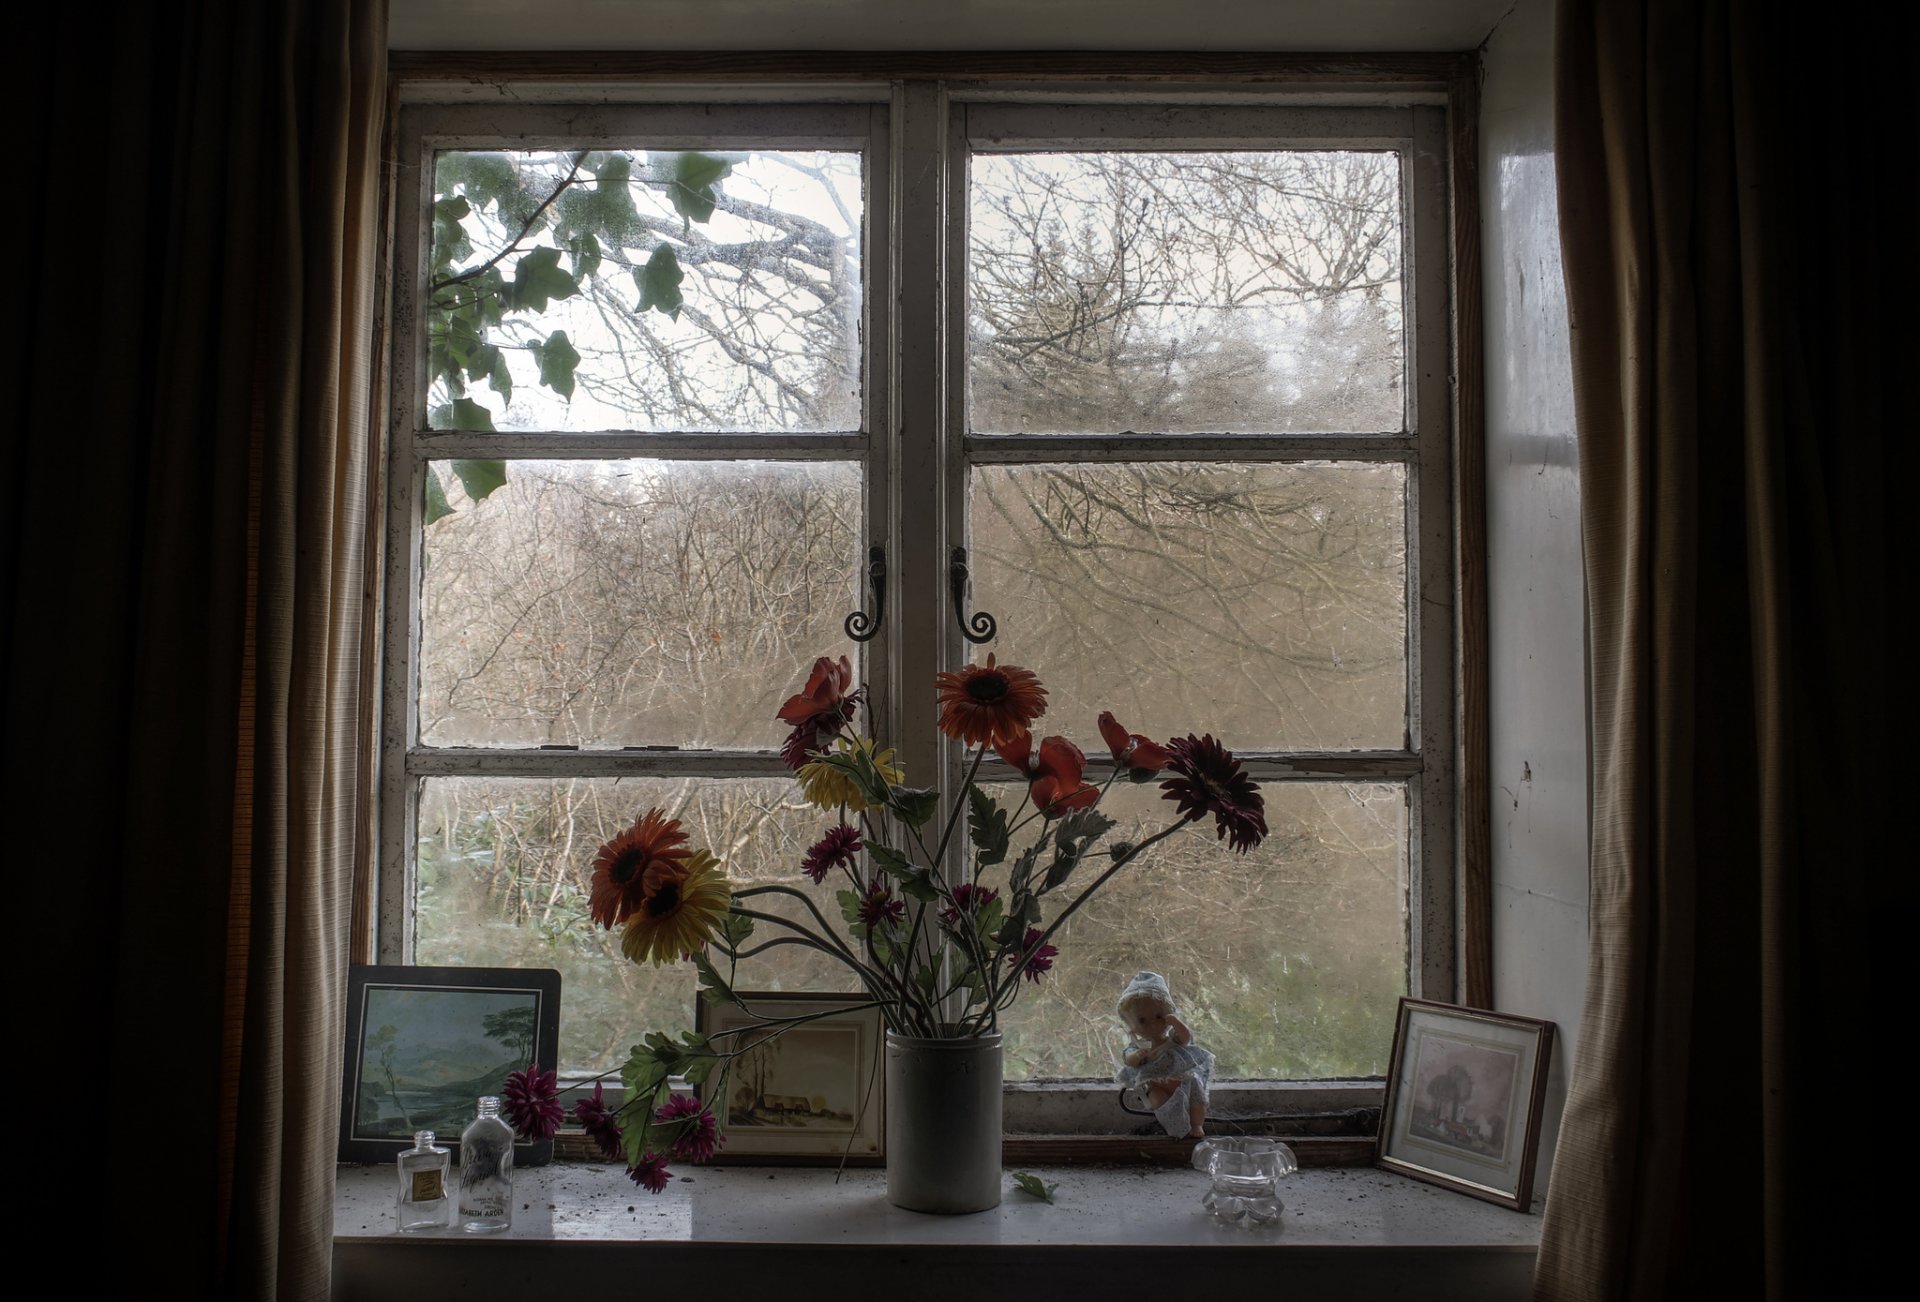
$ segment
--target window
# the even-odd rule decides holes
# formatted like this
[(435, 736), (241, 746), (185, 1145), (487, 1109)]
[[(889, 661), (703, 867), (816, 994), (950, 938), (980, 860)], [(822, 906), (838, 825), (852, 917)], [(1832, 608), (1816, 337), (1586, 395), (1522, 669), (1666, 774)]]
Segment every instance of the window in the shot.
[[(1125, 876), (1061, 934), (1065, 959), (1007, 1023), (1010, 1079), (1109, 1079), (1113, 994), (1138, 967), (1166, 970), (1226, 1080), (1364, 1077), (1384, 1071), (1397, 995), (1454, 992), (1452, 541), (1444, 110), (1434, 107), (1181, 106), (1110, 93), (1101, 104), (918, 83), (874, 90), (886, 102), (407, 107), (401, 156), (420, 165), (399, 194), (378, 950), (384, 961), (551, 965), (563, 971), (562, 1066), (596, 1072), (619, 1062), (637, 1030), (691, 1017), (692, 971), (637, 969), (585, 917), (592, 851), (652, 803), (673, 808), (741, 879), (806, 886), (797, 866), (819, 820), (791, 793), (772, 713), (817, 654), (855, 655), (874, 694), (872, 721), (914, 773), (952, 772), (932, 735), (931, 674), (989, 650), (1040, 671), (1053, 694), (1047, 721), (1097, 758), (1100, 709), (1151, 735), (1215, 731), (1265, 784), (1272, 837), (1246, 858), (1217, 852), (1207, 831)], [(785, 948), (747, 965), (745, 986), (846, 989), (840, 972)], [(878, 637), (858, 646), (845, 633), (872, 545), (887, 553), (888, 604)], [(998, 637), (974, 653), (946, 592), (955, 547)], [(1150, 789), (1117, 790), (1111, 813), (1157, 818)]]

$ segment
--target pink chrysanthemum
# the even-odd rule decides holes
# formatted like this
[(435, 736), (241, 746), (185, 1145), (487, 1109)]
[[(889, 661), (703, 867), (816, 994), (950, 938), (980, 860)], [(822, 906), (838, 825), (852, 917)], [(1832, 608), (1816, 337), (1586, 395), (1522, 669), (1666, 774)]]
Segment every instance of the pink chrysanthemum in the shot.
[(997, 891), (966, 882), (954, 888), (951, 893), (952, 903), (941, 910), (940, 919), (949, 927), (955, 926), (962, 915), (973, 916), (978, 914), (997, 898)]
[(1021, 970), (1026, 979), (1038, 983), (1041, 975), (1051, 969), (1053, 959), (1059, 952), (1056, 946), (1045, 944), (1034, 948), (1044, 934), (1039, 928), (1029, 928), (1018, 949), (1009, 955), (1009, 965), (1019, 967), (1025, 955), (1025, 964)]
[(875, 883), (861, 897), (858, 907), (858, 916), (861, 922), (870, 928), (877, 927), (883, 922), (899, 923), (904, 920), (905, 910), (904, 901), (893, 897), (889, 888), (884, 883)]
[(608, 1107), (604, 1099), (603, 1085), (596, 1081), (592, 1096), (577, 1101), (573, 1110), (573, 1115), (604, 1157), (613, 1160), (622, 1156), (622, 1129), (617, 1120), (615, 1110)]
[(666, 1156), (654, 1153), (645, 1153), (639, 1162), (628, 1169), (628, 1176), (637, 1185), (655, 1194), (664, 1191), (671, 1177), (666, 1165)]
[(696, 1098), (689, 1095), (674, 1095), (655, 1112), (656, 1126), (676, 1126), (680, 1129), (673, 1141), (672, 1152), (675, 1159), (702, 1164), (711, 1159), (724, 1140), (718, 1133), (714, 1115)]
[(519, 1071), (509, 1073), (501, 1094), (502, 1111), (519, 1137), (536, 1141), (551, 1139), (565, 1119), (565, 1111), (559, 1102), (556, 1076), (553, 1071), (543, 1071), (536, 1064)]
[(858, 829), (848, 824), (838, 824), (810, 848), (801, 865), (803, 873), (815, 884), (820, 884), (834, 868), (851, 864), (864, 846)]

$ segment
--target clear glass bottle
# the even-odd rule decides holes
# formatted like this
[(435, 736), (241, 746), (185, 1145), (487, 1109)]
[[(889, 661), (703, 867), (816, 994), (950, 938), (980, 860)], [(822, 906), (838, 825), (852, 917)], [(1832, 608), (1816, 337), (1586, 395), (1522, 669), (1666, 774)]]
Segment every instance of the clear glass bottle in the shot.
[(398, 1183), (398, 1229), (403, 1232), (443, 1229), (450, 1227), (453, 1200), (448, 1182), (450, 1167), (449, 1149), (434, 1145), (434, 1131), (424, 1130), (415, 1134), (415, 1147), (401, 1153), (397, 1159)]
[(460, 1228), (469, 1233), (492, 1233), (510, 1229), (512, 1218), (512, 1178), (514, 1131), (500, 1114), (500, 1098), (485, 1095), (477, 1100), (476, 1117), (461, 1136), (461, 1170), (458, 1210)]

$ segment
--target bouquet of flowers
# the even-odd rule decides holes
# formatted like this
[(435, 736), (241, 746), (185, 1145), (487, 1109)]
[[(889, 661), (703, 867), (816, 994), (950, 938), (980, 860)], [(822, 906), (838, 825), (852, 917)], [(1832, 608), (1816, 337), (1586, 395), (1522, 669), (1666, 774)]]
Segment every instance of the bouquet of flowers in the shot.
[[(777, 712), (790, 731), (781, 751), (808, 803), (832, 818), (799, 866), (814, 884), (837, 880), (838, 928), (803, 891), (777, 883), (736, 889), (712, 853), (692, 847), (680, 823), (654, 808), (596, 852), (589, 905), (596, 925), (622, 928), (622, 951), (634, 963), (692, 962), (704, 997), (736, 1001), (733, 985), (738, 962), (782, 945), (804, 945), (847, 966), (894, 1032), (953, 1039), (990, 1033), (1026, 983), (1040, 983), (1060, 953), (1052, 941), (1061, 926), (1122, 869), (1191, 822), (1213, 817), (1217, 837), (1242, 854), (1267, 835), (1263, 797), (1232, 754), (1209, 734), (1157, 742), (1128, 730), (1108, 711), (1097, 722), (1114, 764), (1102, 785), (1085, 781), (1086, 755), (1063, 736), (1034, 737), (1033, 726), (1047, 711), (1047, 692), (1034, 672), (987, 656), (987, 663), (937, 675), (939, 730), (970, 750), (963, 789), (944, 814), (938, 789), (910, 786), (893, 754), (853, 727), (866, 690), (855, 686), (848, 658), (818, 658), (803, 688)], [(693, 1097), (671, 1092), (673, 1078), (722, 1090), (732, 1061), (757, 1041), (837, 1010), (715, 1033), (648, 1033), (619, 1069), (627, 1101), (613, 1108), (598, 1082), (572, 1112), (606, 1157), (624, 1159), (635, 1182), (655, 1193), (666, 1187), (668, 1159), (704, 1162), (723, 1141), (712, 1112)], [(1160, 788), (1176, 809), (1169, 824), (1138, 839), (1107, 839), (1117, 824), (1099, 806), (1115, 781), (1150, 782), (1165, 775)], [(531, 1068), (510, 1078), (502, 1108), (521, 1134), (548, 1138), (563, 1119), (552, 1073)], [(1005, 809), (976, 781), (989, 750), (1024, 777), (1027, 789), (1017, 808)], [(798, 901), (792, 917), (766, 910), (777, 896)], [(1016, 856), (1011, 849), (1025, 832), (1033, 838)], [(965, 858), (966, 872), (950, 876), (955, 857)], [(949, 853), (963, 834), (964, 856)]]

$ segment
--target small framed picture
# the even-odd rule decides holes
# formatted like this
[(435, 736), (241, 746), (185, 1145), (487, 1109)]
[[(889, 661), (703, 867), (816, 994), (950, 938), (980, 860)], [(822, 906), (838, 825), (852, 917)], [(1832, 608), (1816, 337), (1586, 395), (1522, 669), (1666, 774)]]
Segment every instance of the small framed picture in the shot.
[[(414, 1132), (429, 1129), (458, 1162), (460, 1135), (473, 1118), (478, 1097), (501, 1094), (507, 1074), (533, 1063), (551, 1071), (556, 1063), (561, 976), (555, 970), (353, 965), (350, 969), (339, 1153), (340, 1161), (384, 1161), (413, 1146)], [(550, 1140), (516, 1145), (515, 1164), (538, 1165), (552, 1156)]]
[(1542, 1101), (1555, 1029), (1551, 1022), (1402, 997), (1400, 1001), (1377, 1150), (1378, 1165), (1522, 1211), (1530, 1209)]
[[(861, 1007), (867, 997), (855, 994), (771, 993), (738, 992), (733, 1001), (696, 1000), (696, 1030), (728, 1048), (741, 1050), (722, 1084), (716, 1079), (700, 1086), (702, 1099), (712, 1110), (727, 1140), (714, 1161), (759, 1164), (822, 1164), (879, 1165), (884, 1155), (883, 1027), (879, 1008)], [(776, 1037), (769, 1033), (784, 1025), (788, 1028)]]

